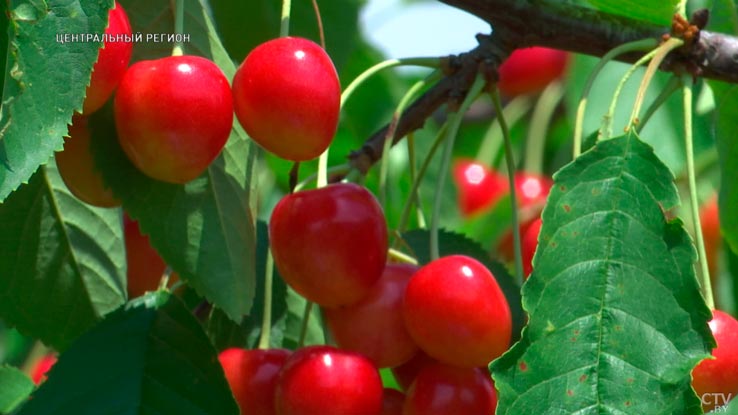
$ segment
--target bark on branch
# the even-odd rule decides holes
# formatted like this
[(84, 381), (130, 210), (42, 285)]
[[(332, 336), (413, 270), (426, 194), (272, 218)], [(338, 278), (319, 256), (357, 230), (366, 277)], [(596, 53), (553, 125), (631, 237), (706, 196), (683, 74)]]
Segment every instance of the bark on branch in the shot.
[[(438, 0), (444, 3), (467, 11), (489, 22), (494, 29), (491, 36), (479, 36), (480, 44), (474, 49), (451, 59), (449, 74), (413, 103), (402, 115), (392, 138), (395, 143), (412, 131), (422, 128), (426, 120), (442, 105), (450, 100), (464, 96), (479, 69), (495, 72), (499, 64), (515, 48), (530, 46), (543, 46), (596, 56), (602, 56), (615, 47), (627, 42), (649, 38), (659, 38), (669, 33), (670, 28), (578, 7), (564, 2), (552, 2), (544, 7), (540, 6), (541, 1), (527, 0)], [(670, 55), (662, 66), (662, 70), (675, 72), (687, 70), (697, 76), (738, 84), (738, 37), (703, 31), (695, 43), (689, 48)], [(388, 128), (384, 127), (367, 139), (363, 147), (349, 155), (350, 164), (365, 174), (373, 164), (380, 159)], [(621, 61), (634, 62), (643, 54), (633, 53), (619, 57)]]

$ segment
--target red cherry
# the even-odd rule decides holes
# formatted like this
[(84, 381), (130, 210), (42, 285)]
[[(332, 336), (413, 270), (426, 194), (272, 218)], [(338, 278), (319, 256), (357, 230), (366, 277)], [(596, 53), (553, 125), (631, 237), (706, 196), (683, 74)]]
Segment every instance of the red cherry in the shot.
[(438, 362), (437, 360), (429, 356), (424, 352), (419, 350), (411, 359), (401, 365), (392, 368), (391, 370), (396, 380), (403, 390), (408, 390), (419, 372), (425, 367)]
[(383, 399), (382, 410), (381, 415), (402, 415), (403, 407), (405, 399), (405, 394), (395, 389), (385, 388), (383, 392)]
[(537, 218), (528, 226), (522, 239), (522, 258), (524, 275), (526, 279), (531, 273), (533, 269), (532, 263), (534, 255), (538, 245), (538, 240), (542, 223), (542, 219)]
[[(124, 214), (123, 218), (124, 222), (124, 237), (126, 250), (127, 266), (127, 290), (129, 298), (139, 297), (148, 291), (153, 291), (158, 289), (162, 276), (166, 268), (166, 264), (157, 251), (151, 246), (148, 236), (144, 235), (140, 232), (138, 222)], [(173, 285), (178, 279), (177, 273), (172, 273), (169, 279), (169, 286)]]
[(568, 54), (563, 51), (539, 47), (532, 47), (514, 50), (498, 69), (499, 76), (498, 87), (503, 95), (510, 97), (520, 95), (540, 92), (551, 82), (561, 77), (565, 71), (568, 60)]
[(383, 390), (381, 378), (377, 370), (367, 358), (357, 353), (342, 350), (327, 346), (309, 346), (296, 351), (287, 360), (279, 377), (276, 393), (277, 414), (282, 415), (346, 415), (350, 414), (373, 415), (381, 415)]
[(34, 384), (38, 385), (43, 382), (46, 378), (46, 374), (57, 361), (57, 357), (52, 354), (48, 354), (41, 357), (37, 362), (31, 371), (31, 379)]
[(275, 349), (263, 350), (259, 349), (249, 350), (237, 348), (229, 348), (219, 353), (219, 360), (222, 366), (227, 380), (235, 398), (242, 412), (254, 415), (276, 415), (275, 399), (278, 376), (287, 359), (290, 355), (290, 351), (283, 349)]
[(518, 205), (521, 207), (528, 207), (537, 204), (544, 204), (550, 192), (553, 182), (549, 177), (526, 173), (518, 173), (515, 177), (515, 183), (518, 200)]
[(459, 368), (442, 364), (434, 364), (425, 368), (420, 372), (407, 393), (403, 415), (487, 415), (494, 414), (497, 400), (492, 381), (488, 373), (484, 369), (476, 368)]
[(387, 251), (387, 225), (382, 209), (373, 195), (366, 188), (350, 183), (338, 183), (318, 189), (298, 192), (287, 196), (280, 200), (273, 211), (269, 226), (269, 233), (275, 264), (284, 280), (296, 291), (309, 300), (325, 307), (335, 307), (355, 303), (368, 294), (373, 284), (379, 279), (385, 266)]
[(703, 409), (707, 412), (719, 406), (727, 405), (727, 401), (738, 395), (738, 321), (730, 315), (718, 310), (713, 310), (713, 319), (709, 322), (709, 326), (715, 339), (717, 346), (712, 352), (713, 359), (706, 359), (702, 361), (692, 370), (692, 385), (702, 402)]
[(406, 290), (403, 306), (403, 312), (408, 330), (420, 348), (429, 355), (445, 363), (463, 367), (476, 367), (485, 366), (508, 349), (512, 332), (512, 323), (509, 305), (494, 276), (484, 265), (472, 258), (460, 255), (454, 255), (440, 258), (425, 265), (411, 279)]
[[(104, 32), (108, 37), (99, 51), (98, 58), (93, 67), (90, 83), (86, 90), (86, 97), (83, 104), (83, 114), (88, 115), (103, 106), (120, 82), (125, 73), (131, 57), (133, 42), (117, 41), (126, 37), (130, 39), (132, 32), (129, 20), (123, 7), (116, 1), (113, 9), (109, 10), (108, 26)], [(107, 39), (114, 39), (113, 42)]]
[(700, 219), (708, 264), (711, 277), (713, 281), (713, 285), (716, 285), (718, 273), (718, 260), (720, 248), (722, 242), (722, 238), (720, 228), (718, 200), (717, 195), (713, 195), (702, 207), (700, 211)]
[(218, 155), (229, 137), (233, 118), (232, 98), (228, 81), (220, 69), (210, 60), (196, 56), (172, 56), (154, 60), (138, 62), (130, 67), (122, 80), (115, 98), (115, 117), (119, 143), (135, 166), (150, 177), (170, 183), (185, 183), (199, 176)]
[(113, 207), (120, 206), (121, 202), (115, 197), (110, 189), (104, 184), (102, 176), (94, 162), (90, 148), (91, 137), (87, 118), (76, 114), (68, 130), (69, 137), (65, 138), (64, 151), (55, 153), (55, 160), (61, 177), (67, 187), (73, 195), (84, 202), (94, 206), (103, 207)]
[(309, 40), (296, 37), (282, 37), (261, 44), (250, 52), (238, 69), (233, 80), (233, 92), (235, 112), (239, 121), (251, 138), (267, 150), (285, 159), (296, 161), (308, 160), (317, 157), (330, 145), (337, 128), (340, 102), (340, 85), (335, 68), (330, 58), (320, 46)]
[(378, 367), (390, 367), (399, 365), (410, 359), (419, 350), (407, 331), (402, 313), (402, 303), (406, 286), (418, 267), (406, 264), (388, 264), (381, 277), (370, 289), (366, 296), (356, 303), (343, 307), (325, 310), (324, 316), (338, 346), (344, 349), (358, 352), (368, 357)]
[(461, 211), (464, 216), (470, 216), (490, 208), (494, 206), (500, 198), (509, 191), (507, 179), (493, 170), (480, 163), (469, 160), (460, 160), (455, 163), (453, 170), (453, 174), (458, 190), (458, 202)]

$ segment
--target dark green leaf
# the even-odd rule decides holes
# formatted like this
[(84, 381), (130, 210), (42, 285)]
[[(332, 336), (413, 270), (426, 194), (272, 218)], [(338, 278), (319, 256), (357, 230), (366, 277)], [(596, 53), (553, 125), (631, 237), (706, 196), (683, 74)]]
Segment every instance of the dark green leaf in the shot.
[(671, 173), (654, 154), (652, 149), (633, 134), (602, 142), (554, 175), (555, 183), (542, 217), (543, 223), (532, 274), (523, 288), (523, 304), (530, 317), (522, 340), (492, 365), (499, 396), (498, 414), (551, 413), (551, 408), (557, 408), (557, 413), (688, 414), (700, 414), (700, 402), (691, 388), (689, 375), (694, 365), (708, 355), (714, 344), (707, 323), (711, 315), (700, 295), (694, 271), (695, 251), (686, 232), (679, 221), (667, 221), (664, 212), (679, 203)]
[(112, 314), (102, 323), (83, 336), (62, 355), (49, 373), (48, 378), (22, 409), (20, 414), (66, 415), (71, 414), (189, 414), (238, 415), (239, 411), (226, 381), (215, 351), (199, 324), (178, 299), (164, 292), (154, 292), (134, 301), (131, 305)]
[(738, 138), (738, 125), (735, 121), (738, 116), (738, 87), (733, 87), (729, 89), (721, 88), (717, 108), (716, 136), (721, 170), (721, 184), (719, 196), (720, 224), (723, 235), (728, 245), (734, 252), (738, 253), (738, 215), (736, 215), (736, 207), (738, 207), (738, 182), (736, 178), (738, 174)]
[(30, 395), (34, 388), (33, 382), (22, 372), (14, 367), (6, 366), (0, 366), (0, 414), (4, 414), (9, 413), (21, 404)]
[[(234, 118), (234, 126), (229, 141), (221, 154), (200, 177), (184, 185), (173, 185), (154, 180), (139, 172), (129, 161), (120, 148), (117, 140), (111, 111), (109, 107), (99, 112), (91, 121), (93, 154), (104, 178), (131, 217), (139, 221), (142, 232), (149, 235), (152, 244), (171, 267), (199, 293), (225, 312), (232, 320), (239, 321), (251, 308), (255, 286), (254, 260), (255, 256), (254, 201), (251, 197), (251, 180), (255, 156), (255, 148)], [(185, 53), (197, 54), (213, 59), (230, 80), (235, 71), (235, 66), (221, 45), (201, 3), (195, 0), (187, 0), (185, 4), (185, 32), (190, 35), (190, 43), (185, 44)], [(172, 33), (174, 25), (171, 2), (167, 0), (149, 1), (137, 0), (127, 4), (134, 32), (142, 32), (145, 40), (148, 33)], [(149, 43), (138, 44), (133, 56), (138, 59), (161, 57), (171, 54), (171, 44)]]
[(599, 10), (609, 13), (635, 19), (663, 25), (669, 25), (674, 14), (679, 0), (612, 0), (580, 0), (579, 3), (588, 4)]
[[(439, 239), (439, 252), (441, 256), (457, 254), (464, 255), (474, 258), (482, 263), (492, 272), (500, 286), (510, 306), (513, 322), (512, 342), (519, 339), (520, 332), (525, 323), (525, 318), (521, 304), (520, 289), (507, 270), (502, 264), (491, 260), (487, 252), (477, 243), (460, 234), (440, 230)], [(430, 232), (426, 230), (414, 230), (403, 234), (403, 238), (413, 250), (413, 254), (422, 266), (430, 261)]]
[(116, 209), (95, 208), (76, 199), (64, 185), (52, 161), (33, 175), (30, 182), (11, 195), (0, 207), (0, 317), (23, 332), (38, 338), (61, 350), (106, 314), (124, 303), (126, 298), (125, 281), (126, 266), (120, 212)]
[(9, 2), (10, 23), (8, 55), (0, 114), (0, 202), (19, 186), (27, 181), (40, 165), (47, 162), (54, 151), (62, 148), (64, 134), (75, 110), (81, 110), (85, 91), (101, 42), (60, 42), (57, 37), (66, 34), (81, 35), (102, 33), (107, 23), (108, 11), (113, 4), (112, 0), (83, 0), (74, 2), (55, 0), (40, 2), (18, 0)]

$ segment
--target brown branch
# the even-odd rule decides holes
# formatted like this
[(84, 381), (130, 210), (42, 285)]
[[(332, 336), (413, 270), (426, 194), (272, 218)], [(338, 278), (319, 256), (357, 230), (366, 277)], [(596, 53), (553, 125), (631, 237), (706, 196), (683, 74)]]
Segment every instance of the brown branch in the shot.
[[(480, 43), (475, 49), (450, 59), (451, 65), (448, 75), (413, 103), (402, 115), (393, 138), (393, 145), (409, 133), (423, 127), (424, 123), (439, 107), (453, 99), (463, 98), (482, 63), (487, 70), (494, 72), (500, 63), (515, 48), (530, 46), (542, 46), (595, 56), (602, 56), (610, 50), (624, 43), (649, 38), (658, 39), (669, 33), (670, 28), (578, 7), (565, 2), (553, 1), (541, 8), (541, 1), (523, 0), (439, 0), (445, 3), (467, 11), (489, 22), (495, 30), (491, 36), (478, 36)], [(701, 31), (698, 38), (685, 50), (680, 50), (668, 57), (662, 65), (661, 70), (676, 72), (688, 71), (696, 76), (738, 84), (738, 38), (728, 35)], [(385, 127), (367, 139), (362, 148), (348, 156), (352, 166), (365, 174), (381, 156), (388, 129)], [(622, 61), (633, 62), (642, 57), (642, 53), (631, 53), (618, 57)]]

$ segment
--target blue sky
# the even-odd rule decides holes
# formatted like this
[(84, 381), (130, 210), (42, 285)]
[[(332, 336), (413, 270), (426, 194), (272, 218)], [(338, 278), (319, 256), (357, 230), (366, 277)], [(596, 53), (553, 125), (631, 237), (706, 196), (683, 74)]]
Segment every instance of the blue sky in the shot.
[(464, 12), (436, 1), (415, 2), (407, 5), (400, 0), (370, 0), (362, 13), (362, 27), (369, 41), (385, 53), (387, 58), (397, 58), (423, 56), (440, 56), (467, 51), (476, 45), (475, 35), (480, 32), (489, 34), (489, 25), (476, 17)]

